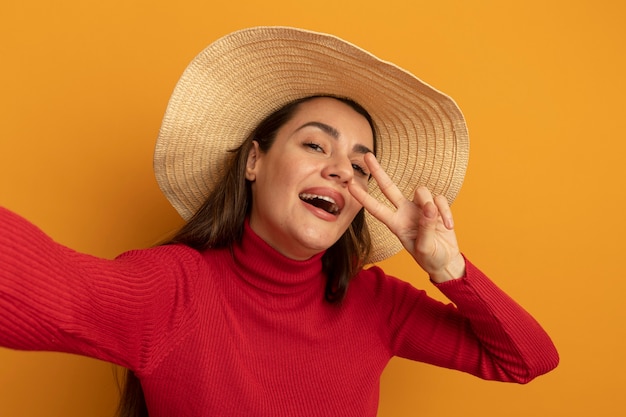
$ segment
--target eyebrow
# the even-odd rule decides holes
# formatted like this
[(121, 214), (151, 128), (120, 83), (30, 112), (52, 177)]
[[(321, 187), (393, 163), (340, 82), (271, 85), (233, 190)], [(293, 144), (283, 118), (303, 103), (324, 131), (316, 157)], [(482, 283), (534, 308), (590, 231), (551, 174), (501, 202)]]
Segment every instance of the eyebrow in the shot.
[[(340, 135), (339, 131), (335, 128), (327, 124), (320, 122), (315, 121), (311, 121), (306, 123), (299, 127), (296, 131), (303, 129), (310, 126), (315, 127), (321, 130), (325, 133), (337, 140), (339, 139)], [(354, 152), (361, 154), (373, 153), (373, 151), (367, 147), (361, 144), (356, 144), (353, 148)]]

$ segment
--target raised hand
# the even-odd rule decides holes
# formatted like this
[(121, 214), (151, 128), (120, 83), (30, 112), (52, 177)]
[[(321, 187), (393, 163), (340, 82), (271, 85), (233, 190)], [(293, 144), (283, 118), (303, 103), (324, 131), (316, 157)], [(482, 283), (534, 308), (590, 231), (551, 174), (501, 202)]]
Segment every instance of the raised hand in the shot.
[(381, 203), (361, 188), (351, 185), (349, 189), (354, 198), (358, 201), (375, 217), (383, 223), (397, 236), (404, 247), (427, 273), (434, 282), (442, 282), (463, 276), (465, 272), (465, 262), (460, 252), (454, 230), (453, 218), (448, 202), (444, 196), (433, 197), (430, 191), (425, 187), (417, 187), (412, 201), (405, 198), (401, 192), (378, 163), (373, 154), (369, 154), (365, 156), (366, 164), (383, 193), (396, 209), (395, 211)]

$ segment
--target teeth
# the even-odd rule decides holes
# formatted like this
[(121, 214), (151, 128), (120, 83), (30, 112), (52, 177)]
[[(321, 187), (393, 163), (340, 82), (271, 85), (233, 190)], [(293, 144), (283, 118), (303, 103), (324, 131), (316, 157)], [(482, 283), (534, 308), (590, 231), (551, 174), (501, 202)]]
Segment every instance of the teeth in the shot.
[(306, 193), (302, 193), (298, 196), (303, 200), (321, 200), (326, 202), (330, 204), (323, 207), (315, 203), (315, 205), (326, 210), (327, 211), (332, 214), (338, 214), (340, 210), (338, 205), (336, 204), (335, 200), (330, 197)]
[(336, 205), (336, 201), (330, 197), (326, 196), (316, 195), (314, 194), (302, 193), (298, 196), (303, 199), (320, 199), (331, 203)]

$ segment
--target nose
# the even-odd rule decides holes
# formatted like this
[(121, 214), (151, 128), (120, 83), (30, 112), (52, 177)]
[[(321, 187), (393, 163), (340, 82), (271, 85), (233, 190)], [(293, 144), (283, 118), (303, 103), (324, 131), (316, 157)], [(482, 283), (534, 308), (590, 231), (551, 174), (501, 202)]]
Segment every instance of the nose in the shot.
[(352, 163), (348, 157), (337, 155), (330, 158), (322, 173), (324, 177), (330, 180), (336, 181), (345, 186), (351, 182), (354, 175), (354, 170), (352, 166)]

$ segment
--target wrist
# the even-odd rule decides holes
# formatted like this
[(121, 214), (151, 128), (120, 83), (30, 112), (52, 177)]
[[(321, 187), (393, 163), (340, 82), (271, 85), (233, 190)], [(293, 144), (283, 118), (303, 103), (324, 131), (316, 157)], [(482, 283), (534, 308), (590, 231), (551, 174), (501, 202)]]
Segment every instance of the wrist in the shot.
[(429, 274), (430, 280), (438, 284), (448, 281), (461, 278), (465, 276), (466, 272), (466, 268), (465, 261), (464, 257), (459, 253), (451, 262), (439, 271)]

